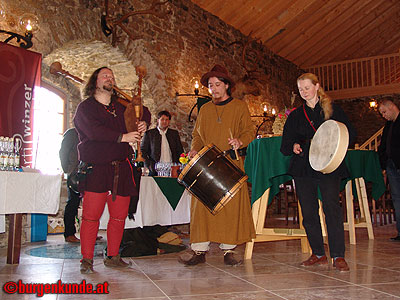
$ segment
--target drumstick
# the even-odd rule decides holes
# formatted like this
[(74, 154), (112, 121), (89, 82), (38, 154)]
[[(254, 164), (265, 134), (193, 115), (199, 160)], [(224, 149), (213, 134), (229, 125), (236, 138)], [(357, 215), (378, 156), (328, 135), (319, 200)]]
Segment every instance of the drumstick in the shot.
[[(239, 157), (237, 149), (234, 149), (235, 154), (236, 156), (236, 160), (239, 160)], [(230, 137), (232, 139), (233, 139), (233, 135), (231, 130), (229, 127)]]

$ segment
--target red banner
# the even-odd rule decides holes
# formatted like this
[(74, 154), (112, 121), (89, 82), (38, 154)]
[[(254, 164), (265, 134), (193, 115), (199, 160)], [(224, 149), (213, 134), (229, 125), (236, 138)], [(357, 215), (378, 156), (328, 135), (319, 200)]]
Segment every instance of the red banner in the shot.
[(42, 55), (28, 50), (10, 45), (0, 42), (0, 125), (0, 136), (13, 137), (17, 148), (20, 153), (20, 162), (21, 166), (32, 167), (33, 159), (33, 122), (33, 94), (35, 86), (40, 86), (41, 74), (41, 65)]

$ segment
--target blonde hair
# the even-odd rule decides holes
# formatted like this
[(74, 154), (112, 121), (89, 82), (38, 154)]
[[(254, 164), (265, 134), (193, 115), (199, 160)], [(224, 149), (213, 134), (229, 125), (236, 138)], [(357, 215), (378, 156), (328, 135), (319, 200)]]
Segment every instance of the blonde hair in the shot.
[(327, 95), (319, 82), (318, 78), (315, 74), (311, 73), (305, 73), (303, 74), (297, 78), (297, 82), (308, 79), (312, 82), (313, 85), (319, 84), (319, 88), (317, 92), (318, 97), (320, 98), (322, 110), (323, 110), (325, 120), (328, 120), (332, 115), (333, 114), (332, 99)]

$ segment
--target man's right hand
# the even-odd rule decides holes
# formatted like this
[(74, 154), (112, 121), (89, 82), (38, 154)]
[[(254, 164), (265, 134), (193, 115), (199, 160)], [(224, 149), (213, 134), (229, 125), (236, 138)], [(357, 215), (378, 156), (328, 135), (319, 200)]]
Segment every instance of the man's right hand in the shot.
[(131, 143), (140, 141), (141, 137), (140, 133), (136, 131), (132, 131), (134, 132), (129, 132), (122, 135), (121, 143), (122, 142), (126, 142)]

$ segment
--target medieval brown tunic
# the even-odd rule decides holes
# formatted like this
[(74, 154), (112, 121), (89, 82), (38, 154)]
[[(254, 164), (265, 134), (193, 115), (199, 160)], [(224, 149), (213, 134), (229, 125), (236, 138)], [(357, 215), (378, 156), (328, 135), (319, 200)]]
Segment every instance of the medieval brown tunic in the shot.
[[(194, 197), (192, 197), (191, 210), (191, 227), (190, 242), (192, 243), (208, 241), (229, 244), (239, 244), (250, 241), (255, 237), (255, 233), (247, 184), (244, 184), (240, 190), (226, 205), (223, 209), (214, 216), (209, 211), (206, 206)], [(247, 104), (243, 101), (235, 99), (217, 104), (209, 102), (202, 106), (197, 119), (195, 127), (193, 132), (192, 149), (198, 151), (203, 147), (211, 143), (215, 145), (223, 151), (231, 149), (227, 139), (230, 138), (230, 129), (234, 138), (241, 139), (244, 148), (253, 140), (254, 134), (253, 126)], [(238, 161), (233, 162), (243, 170), (243, 157)], [(221, 122), (217, 122), (220, 118)]]

